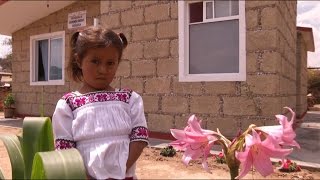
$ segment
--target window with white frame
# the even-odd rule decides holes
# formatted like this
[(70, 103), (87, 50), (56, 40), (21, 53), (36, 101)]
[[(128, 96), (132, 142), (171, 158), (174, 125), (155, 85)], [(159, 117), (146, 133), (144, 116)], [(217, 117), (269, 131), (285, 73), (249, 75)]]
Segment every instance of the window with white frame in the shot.
[(31, 36), (30, 39), (30, 85), (64, 85), (64, 70), (65, 48), (65, 32), (61, 31), (57, 32)]
[(246, 81), (246, 65), (245, 36), (246, 32), (245, 27), (245, 1), (237, 0), (215, 0), (213, 1), (178, 1), (179, 21), (179, 81), (185, 81), (189, 82), (196, 81)]

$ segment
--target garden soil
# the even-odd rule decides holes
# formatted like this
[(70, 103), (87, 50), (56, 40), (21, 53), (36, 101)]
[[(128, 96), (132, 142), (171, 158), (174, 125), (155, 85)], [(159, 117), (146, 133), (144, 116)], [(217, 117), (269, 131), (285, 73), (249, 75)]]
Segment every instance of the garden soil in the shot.
[[(160, 149), (150, 148), (145, 148), (143, 153), (137, 163), (137, 175), (139, 179), (230, 179), (229, 170), (226, 164), (218, 164), (211, 155), (208, 159), (208, 163), (211, 173), (206, 172), (202, 167), (200, 160), (194, 161), (190, 161), (189, 166), (185, 166), (182, 161), (182, 153), (178, 152), (174, 157), (164, 157), (160, 155)], [(320, 170), (311, 170), (303, 169), (299, 172), (294, 172), (289, 173), (281, 172), (274, 167), (275, 170), (273, 174), (270, 175), (265, 178), (255, 171), (250, 171), (243, 179), (320, 179)]]

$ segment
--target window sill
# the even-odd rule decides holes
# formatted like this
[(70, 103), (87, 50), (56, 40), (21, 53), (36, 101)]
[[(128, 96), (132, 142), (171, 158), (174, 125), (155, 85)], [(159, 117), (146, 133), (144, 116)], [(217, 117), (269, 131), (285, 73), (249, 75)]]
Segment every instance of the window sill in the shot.
[(208, 82), (223, 81), (246, 81), (246, 75), (244, 72), (243, 74), (237, 73), (223, 73), (219, 74), (196, 74), (180, 75), (179, 78), (179, 82), (199, 82), (204, 81)]
[(30, 86), (44, 86), (59, 85), (64, 85), (65, 84), (64, 81), (51, 81), (47, 82), (49, 81), (45, 81), (43, 82), (30, 82)]

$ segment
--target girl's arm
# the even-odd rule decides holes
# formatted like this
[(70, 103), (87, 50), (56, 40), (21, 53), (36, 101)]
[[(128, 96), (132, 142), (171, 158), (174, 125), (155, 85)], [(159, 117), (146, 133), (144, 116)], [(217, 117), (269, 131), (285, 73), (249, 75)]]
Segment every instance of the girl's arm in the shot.
[(141, 154), (143, 150), (148, 144), (148, 132), (146, 120), (144, 112), (142, 97), (133, 91), (130, 98), (130, 104), (131, 110), (130, 108), (132, 123), (132, 128), (131, 132), (129, 136), (130, 140), (129, 148), (129, 152), (128, 159), (126, 164), (127, 172), (137, 160)]
[(147, 142), (143, 141), (132, 141), (131, 143), (130, 141), (129, 148), (129, 154), (128, 159), (126, 165), (127, 170), (131, 168), (131, 167), (137, 160), (140, 156), (143, 151), (143, 149), (147, 146)]
[(53, 132), (55, 143), (55, 150), (74, 148), (76, 147), (76, 143), (73, 138), (72, 131), (72, 122), (74, 118), (73, 115), (72, 111), (69, 105), (67, 104), (65, 96), (63, 98), (59, 100), (56, 106), (52, 119), (52, 124)]

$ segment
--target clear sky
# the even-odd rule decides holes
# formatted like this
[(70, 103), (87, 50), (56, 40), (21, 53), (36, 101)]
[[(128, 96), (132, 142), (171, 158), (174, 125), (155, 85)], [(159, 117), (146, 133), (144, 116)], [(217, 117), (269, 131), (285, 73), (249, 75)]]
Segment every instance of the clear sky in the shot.
[(319, 14), (320, 10), (320, 1), (298, 1), (298, 9), (297, 26), (310, 27), (314, 28), (313, 29), (313, 33), (315, 46), (315, 52), (308, 52), (308, 67), (320, 67), (320, 18)]
[(9, 46), (7, 46), (3, 45), (4, 40), (8, 38), (12, 38), (10, 36), (6, 36), (0, 35), (0, 58), (6, 57), (4, 56), (7, 54), (11, 51), (11, 47)]
[[(319, 16), (320, 8), (320, 1), (302, 1), (298, 0), (298, 9), (297, 26), (310, 27), (314, 28), (313, 29), (313, 33), (315, 46), (315, 52), (313, 53), (309, 52), (308, 55), (308, 66), (311, 67), (320, 67), (320, 14)], [(2, 45), (3, 40), (9, 36), (4, 36), (0, 35), (0, 57), (4, 57), (7, 53), (11, 51), (11, 48), (7, 46)]]

